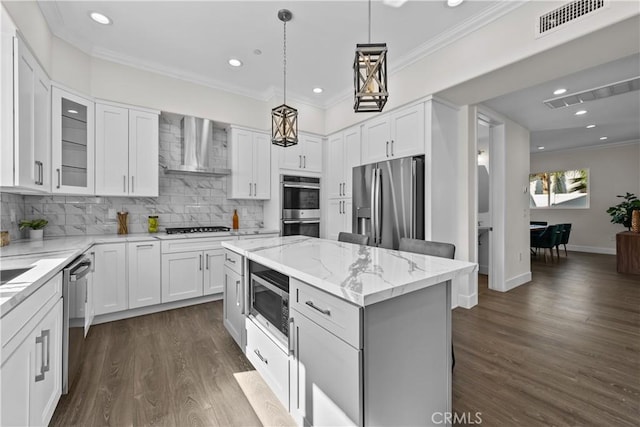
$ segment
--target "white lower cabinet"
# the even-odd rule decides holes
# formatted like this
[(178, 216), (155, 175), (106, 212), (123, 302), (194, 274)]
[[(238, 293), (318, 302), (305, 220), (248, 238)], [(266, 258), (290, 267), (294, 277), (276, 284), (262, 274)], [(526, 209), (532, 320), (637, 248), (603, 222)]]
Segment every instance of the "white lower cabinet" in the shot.
[(162, 242), (161, 250), (162, 254), (161, 301), (163, 303), (222, 293), (224, 288), (223, 281), (224, 250), (220, 243), (230, 238), (224, 238), (202, 238), (167, 240)]
[(289, 388), (288, 379), (289, 361), (286, 349), (279, 345), (258, 326), (251, 319), (247, 318), (246, 323), (247, 338), (246, 339), (246, 355), (248, 359), (253, 365), (286, 409), (289, 405)]
[(132, 242), (128, 243), (127, 253), (128, 263), (128, 308), (132, 309), (161, 303), (161, 269), (160, 242), (155, 241), (153, 242)]
[(240, 347), (244, 350), (243, 339), (243, 331), (245, 327), (244, 300), (244, 284), (242, 275), (226, 264), (224, 270), (224, 289), (223, 312), (223, 322), (226, 329)]
[(126, 268), (127, 267), (126, 248), (126, 243), (115, 243), (113, 244), (101, 244), (94, 247), (95, 256), (93, 285), (94, 297), (94, 306), (96, 315), (102, 315), (128, 309), (128, 288)]
[(2, 319), (2, 345), (0, 375), (0, 425), (6, 426), (23, 425), (48, 425), (61, 395), (62, 387), (62, 307), (61, 290), (62, 274), (58, 274), (5, 316)]
[(204, 287), (203, 291), (204, 295), (209, 295), (223, 292), (224, 284), (224, 276), (222, 273), (224, 269), (224, 254), (225, 250), (222, 248), (206, 251), (204, 253), (205, 264), (204, 271)]
[(203, 295), (203, 254), (201, 250), (194, 252), (189, 252), (165, 254), (162, 257), (162, 302), (168, 302), (191, 298), (198, 297)]

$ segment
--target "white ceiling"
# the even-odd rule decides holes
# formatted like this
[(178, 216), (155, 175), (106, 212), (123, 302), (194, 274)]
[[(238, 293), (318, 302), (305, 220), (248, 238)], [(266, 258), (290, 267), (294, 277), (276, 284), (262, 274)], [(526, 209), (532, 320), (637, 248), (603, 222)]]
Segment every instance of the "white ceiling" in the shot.
[[(545, 151), (556, 150), (640, 140), (640, 92), (636, 91), (559, 109), (551, 109), (542, 103), (545, 100), (556, 97), (552, 92), (559, 88), (566, 88), (568, 94), (594, 88), (627, 79), (640, 76), (640, 54), (624, 58), (502, 96), (483, 102), (488, 107), (510, 118), (530, 130), (531, 152), (538, 152), (538, 146), (543, 146)], [(577, 110), (588, 110), (587, 114), (580, 116), (574, 115)], [(596, 124), (592, 130), (585, 127), (590, 124)], [(600, 140), (605, 135), (607, 140)]]
[[(282, 61), (283, 23), (277, 19), (277, 10), (288, 7), (293, 13), (293, 20), (287, 24), (287, 92), (290, 97), (323, 107), (329, 106), (352, 93), (352, 67), (355, 44), (367, 42), (367, 1), (150, 1), (132, 2), (110, 1), (40, 1), (39, 5), (53, 33), (92, 55), (160, 72), (265, 100), (282, 93), (283, 79)], [(467, 1), (455, 8), (446, 7), (446, 0), (410, 1), (399, 8), (390, 7), (377, 0), (372, 3), (372, 42), (386, 42), (389, 48), (388, 61), (390, 73), (416, 59), (437, 40), (465, 31), (474, 26), (481, 25), (516, 7), (515, 2), (493, 1)], [(103, 26), (95, 23), (88, 18), (89, 11), (99, 11), (113, 19), (113, 25)], [(226, 61), (231, 57), (241, 58), (245, 65), (240, 68), (231, 68)], [(325, 91), (318, 96), (311, 92), (317, 85)], [(253, 54), (255, 49), (262, 50), (262, 55)]]

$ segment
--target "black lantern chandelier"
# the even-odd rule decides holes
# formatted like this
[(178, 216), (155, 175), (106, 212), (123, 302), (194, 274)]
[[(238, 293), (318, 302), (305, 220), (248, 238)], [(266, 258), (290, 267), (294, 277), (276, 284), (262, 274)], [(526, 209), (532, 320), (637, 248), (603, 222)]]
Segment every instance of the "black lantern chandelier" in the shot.
[(298, 143), (297, 109), (291, 107), (286, 104), (286, 23), (292, 19), (292, 12), (286, 9), (283, 9), (278, 12), (278, 17), (284, 24), (283, 62), (284, 76), (284, 96), (283, 104), (272, 109), (272, 144), (284, 147), (294, 146)]
[(371, 44), (371, 0), (368, 3), (369, 21), (369, 43), (356, 45), (354, 65), (354, 112), (378, 112), (382, 111), (388, 99), (387, 80), (387, 47), (386, 43)]

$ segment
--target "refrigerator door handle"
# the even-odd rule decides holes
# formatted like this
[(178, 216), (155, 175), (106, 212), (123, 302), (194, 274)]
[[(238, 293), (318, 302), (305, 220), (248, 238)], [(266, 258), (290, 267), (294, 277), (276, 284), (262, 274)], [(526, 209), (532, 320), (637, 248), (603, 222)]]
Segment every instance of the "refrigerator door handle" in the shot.
[(370, 206), (371, 210), (370, 218), (371, 224), (371, 233), (373, 240), (373, 244), (376, 245), (376, 211), (375, 207), (376, 195), (376, 168), (372, 169), (371, 190), (371, 202)]
[(412, 158), (411, 175), (412, 173), (411, 188), (411, 205), (410, 209), (411, 215), (411, 226), (410, 236), (413, 240), (416, 238), (417, 226), (416, 210), (417, 200), (417, 187), (416, 182), (417, 176), (417, 160)]
[(377, 168), (376, 171), (376, 204), (375, 208), (376, 222), (376, 228), (377, 244), (382, 244), (381, 231), (382, 224), (381, 217), (381, 198), (382, 188), (381, 177), (382, 169)]

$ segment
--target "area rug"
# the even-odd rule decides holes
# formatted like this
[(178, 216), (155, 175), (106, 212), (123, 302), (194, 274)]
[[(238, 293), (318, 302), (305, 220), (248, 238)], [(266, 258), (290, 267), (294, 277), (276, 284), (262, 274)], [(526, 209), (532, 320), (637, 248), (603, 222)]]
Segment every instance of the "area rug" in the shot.
[(261, 376), (256, 370), (251, 371), (234, 373), (234, 376), (264, 427), (295, 427), (296, 424), (287, 411), (264, 381)]

